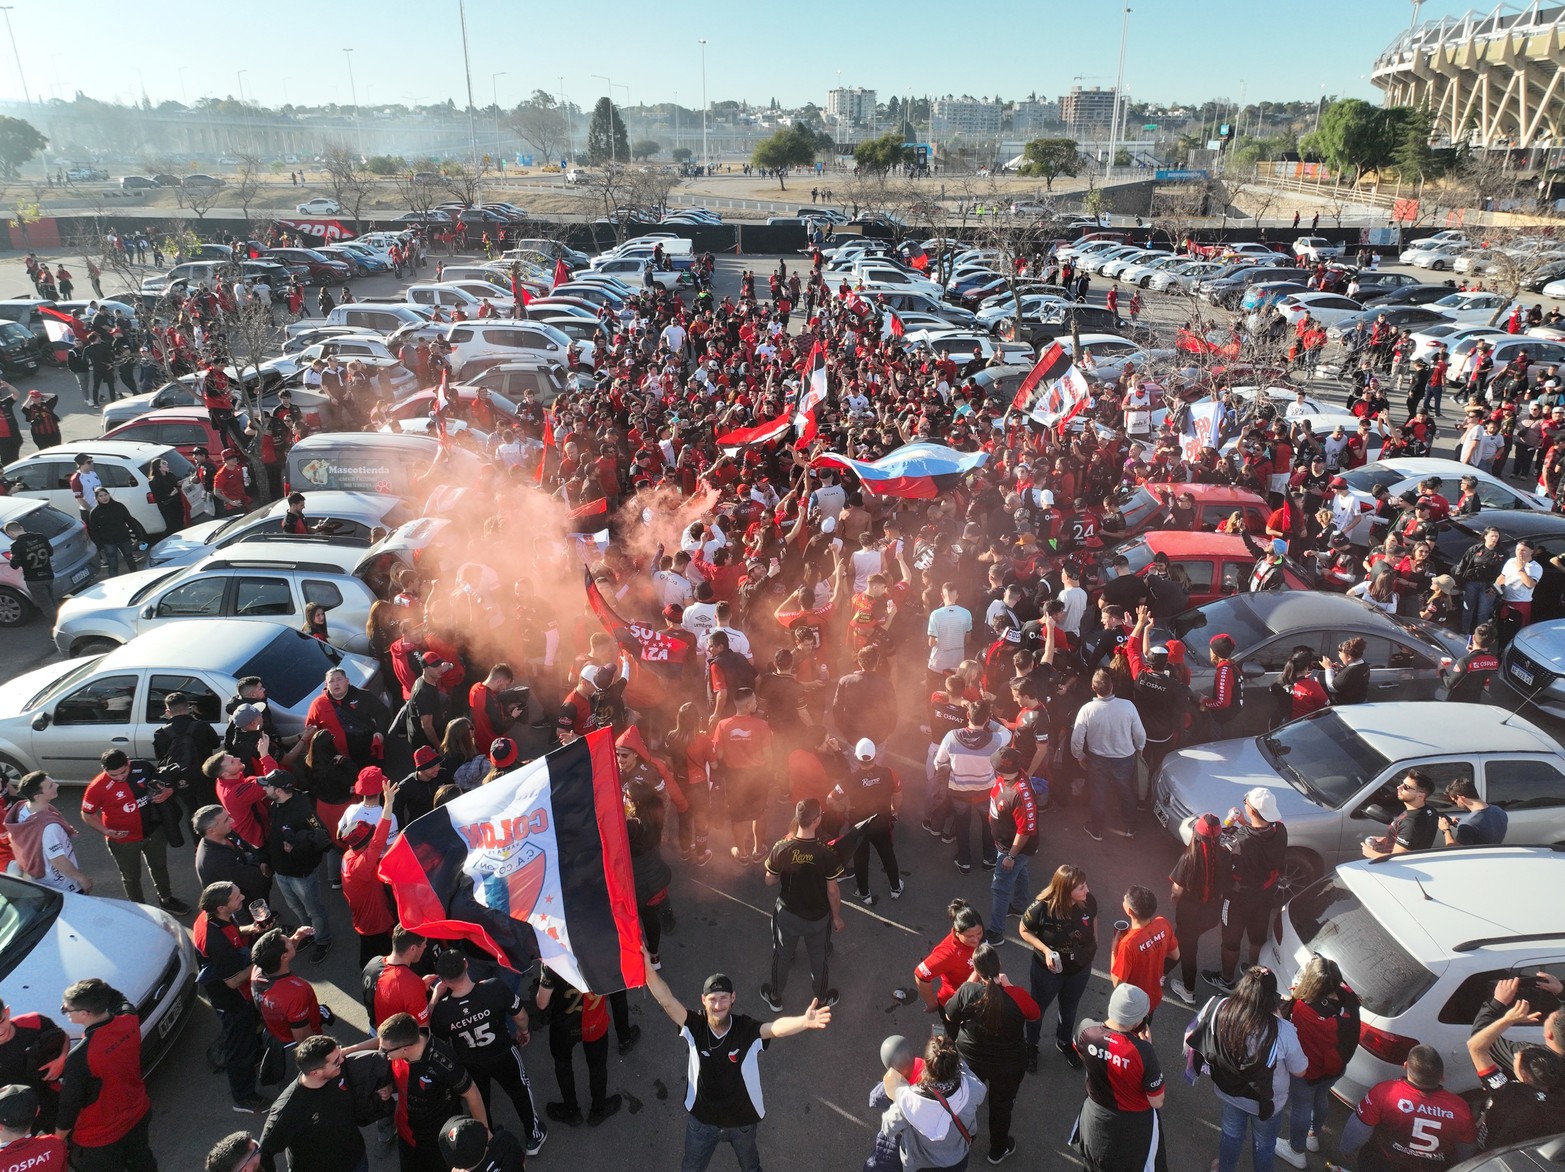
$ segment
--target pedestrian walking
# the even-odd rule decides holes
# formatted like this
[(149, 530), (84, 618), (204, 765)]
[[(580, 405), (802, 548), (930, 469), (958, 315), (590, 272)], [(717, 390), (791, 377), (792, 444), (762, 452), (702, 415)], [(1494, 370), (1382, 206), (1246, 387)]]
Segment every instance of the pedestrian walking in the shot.
[(832, 847), (818, 837), (823, 808), (817, 799), (807, 798), (797, 803), (791, 833), (774, 845), (765, 862), (765, 885), (779, 888), (772, 920), (772, 956), (770, 981), (761, 987), (761, 998), (773, 1012), (780, 1012), (792, 962), (800, 941), (804, 943), (810, 969), (814, 1002), (828, 1008), (837, 1003), (838, 991), (829, 986), (828, 962), (831, 932), (844, 930), (836, 881), (844, 871)]
[(1136, 706), (1132, 701), (1115, 696), (1113, 678), (1107, 670), (1100, 669), (1094, 673), (1091, 683), (1093, 698), (1083, 705), (1075, 717), (1071, 741), (1072, 754), (1084, 768), (1089, 792), (1090, 815), (1084, 831), (1095, 841), (1102, 841), (1109, 791), (1113, 790), (1117, 797), (1124, 825), (1118, 832), (1126, 838), (1135, 838), (1138, 799), (1136, 789), (1137, 754), (1146, 746), (1146, 731)]
[(972, 957), (973, 975), (946, 1004), (947, 1029), (954, 1033), (961, 1058), (987, 1086), (989, 1162), (996, 1165), (1016, 1151), (1017, 1143), (1010, 1130), (1014, 1103), (1024, 1077), (1027, 1053), (1026, 1024), (1038, 1021), (1042, 1013), (1032, 995), (1012, 983), (1002, 971), (998, 949), (987, 943), (979, 945)]
[(1026, 1069), (1031, 1073), (1037, 1072), (1042, 1017), (1058, 999), (1059, 1005), (1054, 1044), (1070, 1066), (1080, 1069), (1083, 1063), (1074, 1046), (1074, 1029), (1077, 1009), (1089, 979), (1097, 948), (1096, 923), (1098, 908), (1083, 868), (1065, 863), (1056, 869), (1049, 883), (1022, 916), (1020, 938), (1033, 950), (1029, 975), (1030, 991), (1040, 1010), (1040, 1017), (1027, 1023)]
[(1150, 1003), (1144, 989), (1124, 983), (1112, 992), (1104, 1022), (1083, 1021), (1074, 1042), (1085, 1064), (1086, 1096), (1070, 1136), (1089, 1172), (1113, 1172), (1166, 1167), (1165, 1140), (1159, 1113), (1166, 1095), (1162, 1070), (1150, 1040)]

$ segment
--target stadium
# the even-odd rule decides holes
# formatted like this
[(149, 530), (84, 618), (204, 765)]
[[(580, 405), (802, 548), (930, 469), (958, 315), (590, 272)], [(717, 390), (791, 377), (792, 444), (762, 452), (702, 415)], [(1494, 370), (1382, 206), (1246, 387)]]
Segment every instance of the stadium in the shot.
[(1491, 9), (1419, 23), (1416, 14), (1422, 0), (1414, 0), (1414, 24), (1381, 53), (1374, 65), (1370, 80), (1385, 92), (1387, 104), (1426, 108), (1432, 113), (1437, 146), (1464, 142), (1483, 149), (1533, 150), (1565, 147), (1565, 5), (1540, 2), (1500, 4)]

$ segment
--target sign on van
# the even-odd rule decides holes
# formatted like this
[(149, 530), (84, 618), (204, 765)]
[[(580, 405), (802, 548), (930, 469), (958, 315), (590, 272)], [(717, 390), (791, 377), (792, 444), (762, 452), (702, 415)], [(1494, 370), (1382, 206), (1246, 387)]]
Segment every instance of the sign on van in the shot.
[(299, 466), (299, 475), (312, 487), (348, 491), (358, 491), (391, 494), (395, 492), (392, 469), (385, 465), (367, 465), (345, 464), (324, 458), (304, 461)]

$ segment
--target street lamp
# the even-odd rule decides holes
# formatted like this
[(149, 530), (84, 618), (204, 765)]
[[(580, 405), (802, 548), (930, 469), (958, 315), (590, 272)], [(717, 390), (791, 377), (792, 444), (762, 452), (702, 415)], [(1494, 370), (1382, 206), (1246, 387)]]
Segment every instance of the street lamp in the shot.
[(1326, 94), (1324, 94), (1325, 83), (1319, 83), (1321, 92), (1317, 104), (1317, 109), (1314, 122), (1314, 129), (1317, 133), (1319, 129), (1320, 120)]
[(1108, 157), (1104, 175), (1105, 185), (1112, 179), (1115, 157), (1118, 147), (1124, 83), (1125, 61), (1129, 17), (1132, 11), (1128, 3), (1123, 8), (1122, 25), (1113, 111), (1110, 132)]
[(616, 136), (614, 132), (614, 106), (612, 92), (614, 87), (611, 79), (605, 75), (590, 75), (595, 79), (605, 80), (609, 92), (607, 98), (609, 105), (608, 134), (611, 150), (611, 164), (617, 164), (617, 157)]
[(5, 21), (18, 72), (18, 76), (24, 92), (24, 98), (30, 111), (32, 107), (31, 99), (23, 73), (21, 60), (17, 47), (9, 15), (14, 6), (0, 6), (0, 12), (5, 13)]
[(350, 84), (350, 94), (353, 105), (356, 143), (361, 157), (363, 152), (361, 120), (359, 116), (359, 109), (357, 104), (356, 89), (352, 65), (352, 58), (353, 48), (343, 48), (342, 50), (347, 57), (347, 62)]
[(243, 80), (244, 75), (248, 72), (248, 69), (242, 69), (237, 71), (237, 76), (239, 95), (242, 107), (246, 100), (244, 91)]
[(499, 109), (497, 91), (497, 77), (506, 75), (506, 71), (500, 71), (492, 74), (492, 95), (495, 112), (494, 120), (495, 128), (495, 157), (498, 162), (500, 152)]
[(710, 170), (707, 131), (707, 100), (706, 77), (706, 50), (707, 40), (703, 38), (698, 41), (701, 48), (702, 76), (702, 147), (703, 173), (710, 175)]
[[(560, 91), (560, 107), (567, 123), (567, 151), (565, 161), (567, 165), (574, 154), (574, 121), (568, 104), (564, 87), (564, 77), (559, 75)], [(562, 165), (561, 172), (562, 188), (565, 184), (567, 176), (567, 167)]]

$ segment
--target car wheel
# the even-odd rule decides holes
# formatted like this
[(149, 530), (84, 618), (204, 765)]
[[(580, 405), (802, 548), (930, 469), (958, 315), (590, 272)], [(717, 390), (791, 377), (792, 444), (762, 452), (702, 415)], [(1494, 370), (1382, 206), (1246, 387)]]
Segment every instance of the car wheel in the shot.
[(1290, 849), (1286, 852), (1278, 885), (1279, 903), (1283, 903), (1320, 878), (1324, 869), (1320, 858), (1312, 852), (1302, 849)]
[(1431, 270), (1437, 272), (1446, 270), (1447, 266), (1441, 262), (1432, 262), (1430, 266)]
[(70, 658), (77, 658), (105, 654), (115, 650), (122, 645), (118, 642), (111, 639), (100, 637), (88, 637), (75, 641), (70, 647)]
[(19, 762), (7, 755), (0, 753), (0, 791), (19, 782), (25, 771)]
[(0, 587), (0, 627), (11, 628), (22, 626), (30, 619), (36, 609), (28, 598), (19, 591), (8, 587)]

